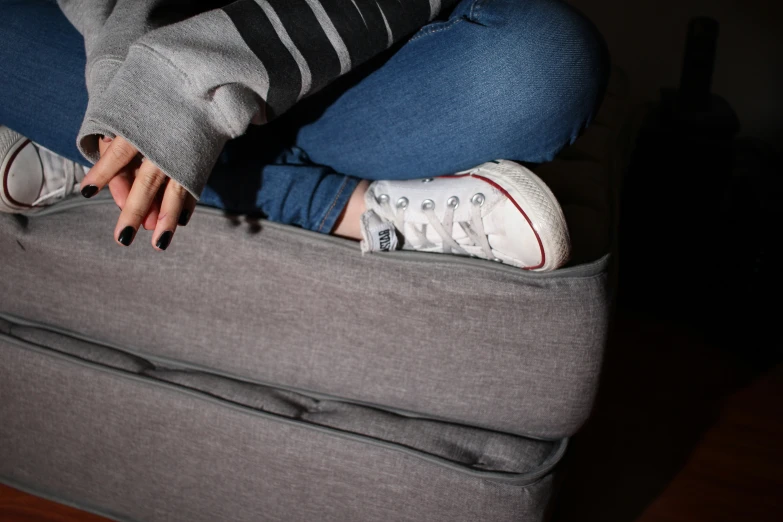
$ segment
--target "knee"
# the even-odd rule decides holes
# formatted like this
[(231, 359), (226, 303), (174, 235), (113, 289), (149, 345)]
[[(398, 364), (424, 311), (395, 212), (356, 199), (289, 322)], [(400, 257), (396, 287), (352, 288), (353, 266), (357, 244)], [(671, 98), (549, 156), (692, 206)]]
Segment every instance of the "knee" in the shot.
[(477, 3), (481, 9), (474, 9), (475, 22), (494, 30), (488, 31), (487, 60), (495, 71), (496, 92), (502, 93), (502, 98), (497, 101), (504, 106), (506, 132), (518, 139), (533, 140), (537, 144), (528, 161), (540, 162), (551, 160), (557, 152), (575, 139), (592, 118), (602, 100), (610, 69), (610, 59), (604, 40), (594, 25), (579, 12), (559, 0), (490, 0)]

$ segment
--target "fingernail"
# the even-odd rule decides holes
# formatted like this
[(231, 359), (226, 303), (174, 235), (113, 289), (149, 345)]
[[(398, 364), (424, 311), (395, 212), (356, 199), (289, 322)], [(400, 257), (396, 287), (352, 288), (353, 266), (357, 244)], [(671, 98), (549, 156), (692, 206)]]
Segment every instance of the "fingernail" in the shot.
[(112, 138), (107, 136), (103, 136), (101, 139), (104, 143), (108, 143), (112, 141)]
[(129, 246), (133, 240), (135, 235), (136, 231), (132, 226), (126, 226), (121, 232), (118, 237), (118, 241), (125, 246)]
[(90, 198), (94, 196), (98, 191), (98, 187), (94, 185), (87, 185), (81, 190), (81, 194), (86, 198)]
[(174, 232), (169, 231), (165, 231), (159, 238), (156, 244), (156, 247), (162, 250), (166, 250), (170, 243)]
[(184, 209), (181, 213), (178, 219), (178, 225), (182, 226), (186, 226), (188, 224), (190, 217), (190, 212), (188, 209)]

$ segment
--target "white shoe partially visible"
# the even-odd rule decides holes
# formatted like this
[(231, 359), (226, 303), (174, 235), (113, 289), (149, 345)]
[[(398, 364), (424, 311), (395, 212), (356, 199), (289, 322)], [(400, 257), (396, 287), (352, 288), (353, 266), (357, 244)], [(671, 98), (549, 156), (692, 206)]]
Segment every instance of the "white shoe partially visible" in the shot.
[(0, 173), (2, 177), (0, 187), (0, 212), (21, 213), (31, 212), (54, 203), (78, 191), (81, 180), (84, 178), (87, 168), (77, 163), (62, 157), (28, 139), (5, 126), (0, 126)]
[(369, 187), (365, 196), (367, 210), (362, 217), (362, 252), (395, 250), (399, 248), (430, 252), (449, 253), (491, 260), (529, 270), (551, 271), (566, 263), (570, 253), (570, 239), (562, 209), (551, 191), (541, 179), (528, 169), (515, 162), (500, 159), (451, 176), (401, 181), (374, 181)]

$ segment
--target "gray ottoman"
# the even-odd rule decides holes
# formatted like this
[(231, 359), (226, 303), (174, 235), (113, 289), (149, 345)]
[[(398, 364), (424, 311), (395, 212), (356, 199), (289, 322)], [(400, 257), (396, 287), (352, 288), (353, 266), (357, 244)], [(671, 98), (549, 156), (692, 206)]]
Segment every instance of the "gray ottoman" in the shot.
[(536, 169), (562, 202), (575, 248), (570, 265), (543, 275), (475, 259), (409, 252), (362, 256), (356, 243), (268, 222), (251, 231), (211, 209), (201, 208), (174, 248), (159, 256), (143, 248), (117, 249), (104, 230), (117, 213), (110, 199), (71, 199), (32, 217), (0, 215), (0, 258), (5, 276), (0, 281), (0, 482), (119, 520), (442, 521), (541, 521), (547, 517), (558, 466), (568, 441), (589, 417), (598, 382), (612, 301), (609, 252), (613, 250), (619, 171), (626, 157), (624, 130), (627, 89), (622, 71), (615, 71), (603, 108), (592, 126), (554, 161)]

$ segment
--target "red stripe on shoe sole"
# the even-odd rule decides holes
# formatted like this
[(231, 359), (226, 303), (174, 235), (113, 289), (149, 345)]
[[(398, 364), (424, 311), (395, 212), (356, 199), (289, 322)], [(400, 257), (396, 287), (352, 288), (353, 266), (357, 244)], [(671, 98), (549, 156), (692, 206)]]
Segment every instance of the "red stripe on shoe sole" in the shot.
[(471, 173), (466, 174), (460, 174), (441, 177), (464, 177), (471, 176), (483, 180), (498, 190), (508, 198), (525, 218), (534, 234), (539, 245), (541, 256), (541, 262), (537, 265), (529, 267), (521, 267), (525, 270), (534, 270), (543, 267), (546, 262), (546, 256), (542, 241), (538, 232), (533, 225), (529, 217), (526, 213), (511, 195), (501, 186), (495, 182), (483, 176)]
[(10, 195), (8, 187), (8, 176), (11, 166), (13, 162), (16, 157), (25, 146), (31, 142), (31, 140), (27, 139), (13, 153), (10, 158), (3, 173), (3, 191), (5, 196), (10, 203), (24, 208), (33, 208), (32, 205), (21, 203), (17, 201)]

